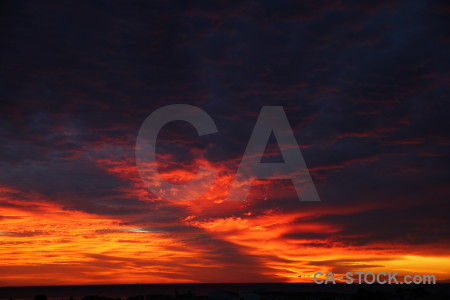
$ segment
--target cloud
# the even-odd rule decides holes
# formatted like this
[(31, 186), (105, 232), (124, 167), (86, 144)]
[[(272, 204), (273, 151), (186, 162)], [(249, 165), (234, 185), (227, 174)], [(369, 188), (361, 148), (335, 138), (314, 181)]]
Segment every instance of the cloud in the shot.
[[(0, 225), (2, 254), (9, 262), (0, 265), (4, 285), (154, 282), (230, 282), (307, 281), (314, 271), (375, 270), (409, 262), (413, 269), (422, 271), (425, 259), (435, 264), (431, 269), (447, 279), (449, 234), (447, 218), (449, 189), (448, 90), (448, 40), (446, 34), (447, 7), (436, 2), (408, 1), (294, 2), (264, 1), (184, 3), (173, 1), (156, 1), (121, 5), (90, 2), (36, 4), (20, 2), (4, 5), (0, 26), (5, 46), (1, 48), (3, 89), (0, 117)], [(247, 200), (231, 202), (225, 200), (260, 111), (262, 106), (283, 106), (322, 201), (315, 203), (299, 202), (290, 180), (255, 180)], [(217, 179), (206, 193), (189, 201), (171, 201), (159, 198), (145, 187), (135, 165), (136, 134), (146, 117), (161, 106), (178, 103), (197, 105), (215, 120), (219, 133), (199, 137), (193, 127), (182, 121), (168, 123), (160, 132), (157, 147), (157, 168), (165, 180), (180, 183), (190, 181), (202, 164), (217, 171)], [(276, 141), (271, 140), (265, 159), (277, 159)]]

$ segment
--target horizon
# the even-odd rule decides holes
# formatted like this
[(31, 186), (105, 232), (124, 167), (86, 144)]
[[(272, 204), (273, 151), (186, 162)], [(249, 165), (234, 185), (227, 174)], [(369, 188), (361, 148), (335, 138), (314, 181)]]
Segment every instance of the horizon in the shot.
[[(199, 282), (195, 283), (134, 283), (112, 284), (81, 284), (59, 285), (47, 285), (25, 286), (0, 286), (0, 288), (19, 288), (24, 287), (28, 288), (55, 287), (72, 287), (85, 286), (89, 287), (98, 286), (116, 286), (127, 285), (131, 286), (136, 285), (241, 285), (284, 285), (306, 285), (317, 286), (317, 284), (313, 282), (233, 282), (222, 282), (204, 283)], [(412, 284), (408, 285), (403, 285), (391, 286), (383, 284), (376, 283), (372, 284), (362, 283), (363, 284), (354, 285), (354, 287), (366, 287), (373, 286), (371, 287), (385, 286), (388, 288), (412, 288), (429, 287), (431, 290), (434, 286), (425, 284), (417, 285)], [(344, 282), (336, 282), (336, 284), (328, 284), (322, 286), (347, 286), (352, 287)], [(450, 282), (436, 282), (436, 285), (450, 285)]]
[(0, 287), (0, 292), (3, 293), (0, 299), (29, 299), (35, 296), (44, 295), (49, 299), (82, 299), (85, 297), (94, 297), (98, 299), (112, 299), (156, 295), (180, 296), (188, 294), (199, 296), (208, 296), (213, 299), (217, 299), (210, 294), (221, 291), (239, 294), (253, 293), (257, 294), (272, 293), (286, 295), (315, 294), (313, 295), (327, 294), (355, 295), (362, 291), (380, 293), (392, 294), (419, 291), (423, 293), (439, 295), (441, 296), (450, 294), (450, 284), (424, 285), (408, 285), (402, 286), (394, 285), (372, 284), (350, 285), (342, 283), (320, 286), (313, 283), (208, 283), (181, 283), (177, 284), (170, 283), (166, 284), (130, 284), (96, 285), (45, 286), (25, 287)]

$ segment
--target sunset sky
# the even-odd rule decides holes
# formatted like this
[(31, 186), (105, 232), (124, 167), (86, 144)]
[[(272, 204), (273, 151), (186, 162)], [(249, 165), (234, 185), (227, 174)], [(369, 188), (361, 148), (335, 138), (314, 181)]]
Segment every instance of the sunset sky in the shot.
[[(140, 283), (279, 282), (311, 282), (315, 272), (342, 274), (349, 271), (394, 272), (413, 274), (433, 274), (441, 281), (450, 282), (450, 129), (449, 104), (450, 69), (449, 4), (444, 1), (271, 1), (2, 1), (0, 7), (0, 286)], [(262, 106), (283, 106), (319, 195), (321, 202), (300, 202), (290, 180), (255, 180), (245, 201), (225, 201)], [(136, 171), (135, 144), (140, 126), (154, 110), (170, 104), (195, 105), (207, 112), (217, 124), (218, 132), (200, 137), (190, 124), (177, 120), (166, 125), (158, 136), (157, 161), (161, 176), (171, 183), (185, 183), (194, 178), (199, 166), (211, 167), (219, 174), (211, 187), (204, 195), (188, 201), (172, 201), (159, 198), (147, 189)], [(272, 137), (263, 158), (264, 163), (282, 162), (276, 139)]]

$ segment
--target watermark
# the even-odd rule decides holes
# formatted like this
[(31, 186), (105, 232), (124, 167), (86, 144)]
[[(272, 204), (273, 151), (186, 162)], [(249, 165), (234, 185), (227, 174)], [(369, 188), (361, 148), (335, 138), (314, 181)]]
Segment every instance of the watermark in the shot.
[(336, 284), (336, 281), (340, 282), (344, 282), (347, 284), (416, 284), (436, 284), (436, 275), (415, 275), (407, 274), (402, 276), (398, 275), (398, 272), (381, 272), (377, 273), (369, 272), (348, 272), (343, 276), (335, 276), (331, 271), (326, 274), (317, 271), (314, 275), (314, 283), (319, 284)]
[[(289, 122), (282, 106), (263, 106), (260, 113), (233, 181), (227, 200), (236, 201), (241, 201), (246, 199), (254, 179), (291, 179), (300, 201), (320, 201), (319, 197)], [(218, 130), (214, 121), (208, 113), (195, 106), (183, 104), (175, 104), (162, 107), (149, 115), (143, 123), (138, 133), (136, 145), (136, 163), (140, 177), (151, 192), (164, 199), (173, 200), (189, 200), (202, 195), (211, 187), (217, 175), (215, 170), (200, 165), (196, 177), (186, 184), (172, 184), (161, 178), (156, 166), (156, 141), (159, 132), (166, 123), (178, 120), (188, 122), (196, 129), (199, 136), (217, 133)], [(280, 163), (261, 163), (262, 158), (271, 133), (275, 136), (284, 162)]]

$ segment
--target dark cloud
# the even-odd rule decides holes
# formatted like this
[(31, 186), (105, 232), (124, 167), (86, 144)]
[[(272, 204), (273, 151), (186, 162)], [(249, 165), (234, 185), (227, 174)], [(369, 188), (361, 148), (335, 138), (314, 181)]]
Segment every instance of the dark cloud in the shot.
[[(2, 207), (25, 206), (33, 211), (34, 194), (68, 209), (118, 218), (123, 226), (171, 235), (188, 235), (198, 247), (222, 249), (218, 262), (231, 264), (258, 265), (259, 261), (237, 245), (213, 236), (183, 221), (190, 216), (199, 221), (251, 213), (248, 220), (275, 211), (282, 213), (305, 212), (320, 222), (340, 228), (337, 234), (289, 231), (284, 234), (285, 239), (306, 239), (322, 247), (339, 245), (368, 247), (377, 242), (412, 245), (448, 244), (449, 176), (449, 71), (448, 4), (437, 1), (205, 1), (194, 2), (174, 1), (108, 1), (46, 2), (5, 1), (0, 12), (0, 34), (3, 46), (0, 51), (0, 85), (2, 92), (0, 111), (0, 184), (10, 189), (0, 201)], [(177, 103), (197, 105), (211, 114), (220, 132), (199, 138), (193, 127), (183, 122), (174, 122), (165, 126), (159, 137), (158, 152), (161, 156), (160, 171), (168, 172), (180, 169), (196, 172), (199, 160), (216, 167), (224, 177), (236, 171), (262, 106), (279, 105), (284, 107), (321, 198), (321, 203), (304, 203), (297, 200), (291, 183), (278, 181), (254, 187), (254, 195), (241, 205), (219, 203), (213, 197), (201, 205), (196, 202), (184, 205), (158, 199), (143, 187), (134, 165), (134, 148), (139, 127), (149, 114), (162, 106)], [(92, 260), (114, 268), (125, 259), (91, 255)], [(260, 272), (267, 271), (263, 266), (245, 274), (266, 279)], [(13, 236), (32, 236), (32, 232), (7, 233)], [(336, 268), (342, 268), (342, 262), (333, 262)], [(211, 274), (200, 271), (203, 280)]]

